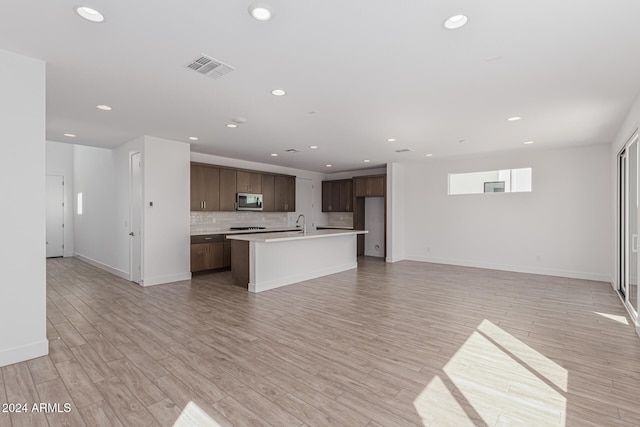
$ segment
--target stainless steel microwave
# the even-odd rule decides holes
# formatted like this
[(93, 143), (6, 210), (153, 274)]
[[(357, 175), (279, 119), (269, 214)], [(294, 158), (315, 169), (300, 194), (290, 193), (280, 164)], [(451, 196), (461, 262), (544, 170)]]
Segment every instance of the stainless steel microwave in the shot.
[(236, 210), (263, 211), (263, 194), (247, 193), (237, 193), (236, 202)]

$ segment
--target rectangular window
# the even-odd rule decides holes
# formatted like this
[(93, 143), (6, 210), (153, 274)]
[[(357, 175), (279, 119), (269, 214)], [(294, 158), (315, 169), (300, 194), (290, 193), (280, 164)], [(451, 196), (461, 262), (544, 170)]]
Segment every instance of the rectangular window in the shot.
[(78, 215), (82, 215), (83, 211), (83, 196), (82, 192), (79, 192), (77, 195), (77, 213)]
[(518, 169), (510, 169), (468, 173), (448, 174), (448, 195), (475, 194), (502, 192), (532, 192), (532, 168), (520, 168)]

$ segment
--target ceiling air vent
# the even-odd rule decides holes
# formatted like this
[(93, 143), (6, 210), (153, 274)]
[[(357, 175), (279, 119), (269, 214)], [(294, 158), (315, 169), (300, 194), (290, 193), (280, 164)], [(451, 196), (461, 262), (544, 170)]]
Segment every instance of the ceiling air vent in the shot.
[(408, 148), (403, 148), (405, 149), (399, 149), (394, 151), (397, 153), (403, 153), (408, 152), (412, 152), (415, 150)]
[(287, 153), (300, 153), (303, 151), (298, 149), (292, 148), (285, 150)]
[(194, 60), (189, 64), (188, 63), (187, 68), (191, 69), (199, 73), (211, 78), (218, 78), (234, 70), (234, 68), (218, 60), (212, 58), (206, 55), (202, 54)]

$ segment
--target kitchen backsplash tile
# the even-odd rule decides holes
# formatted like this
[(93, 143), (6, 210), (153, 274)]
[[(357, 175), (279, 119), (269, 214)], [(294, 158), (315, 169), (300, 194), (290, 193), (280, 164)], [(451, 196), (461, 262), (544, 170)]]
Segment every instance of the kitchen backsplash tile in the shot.
[(246, 226), (257, 226), (269, 228), (288, 227), (288, 214), (280, 212), (254, 212), (250, 211), (242, 212), (209, 212), (191, 211), (191, 233), (199, 233), (214, 232), (223, 230), (227, 230), (231, 227)]
[(327, 212), (328, 223), (325, 225), (348, 227), (353, 227), (353, 214), (350, 212)]

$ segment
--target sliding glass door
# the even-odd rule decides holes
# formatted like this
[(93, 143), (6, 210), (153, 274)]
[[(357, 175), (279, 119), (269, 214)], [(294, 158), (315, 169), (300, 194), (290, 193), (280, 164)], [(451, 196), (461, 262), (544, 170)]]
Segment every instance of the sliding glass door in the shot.
[(619, 178), (618, 182), (619, 190), (619, 264), (619, 291), (623, 295), (625, 303), (633, 315), (637, 318), (638, 304), (638, 277), (640, 260), (639, 245), (639, 205), (640, 201), (639, 192), (639, 167), (640, 163), (639, 140), (637, 132), (631, 139), (619, 156)]

